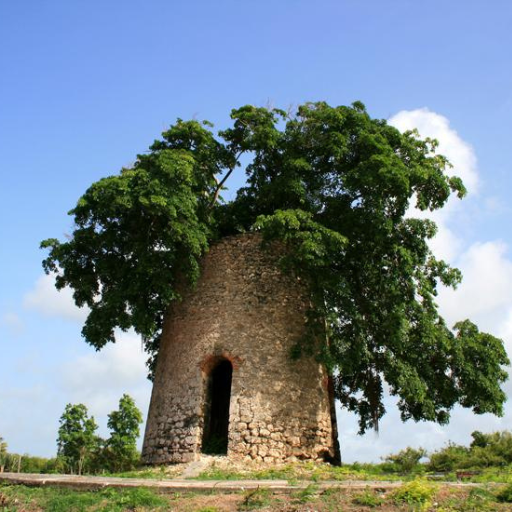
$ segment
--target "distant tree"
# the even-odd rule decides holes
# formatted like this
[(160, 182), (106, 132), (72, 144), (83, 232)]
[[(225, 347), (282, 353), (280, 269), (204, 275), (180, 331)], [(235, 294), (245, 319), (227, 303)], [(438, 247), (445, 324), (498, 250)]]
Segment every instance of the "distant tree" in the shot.
[(429, 455), (429, 461), (426, 468), (430, 471), (443, 472), (452, 471), (458, 469), (465, 469), (469, 467), (467, 463), (469, 456), (469, 448), (465, 446), (459, 445), (449, 442), (448, 445)]
[[(208, 122), (178, 120), (132, 166), (92, 184), (70, 212), (76, 225), (71, 238), (63, 243), (54, 238), (41, 242), (50, 253), (43, 263), (46, 272), (56, 274), (56, 288), (72, 287), (75, 304), (90, 308), (81, 334), (98, 350), (115, 340), (115, 329), (135, 329), (142, 337), (150, 358), (150, 372), (158, 353), (161, 330), (171, 302), (179, 300), (184, 288), (197, 282), (202, 255), (220, 238), (246, 232), (259, 232), (265, 241), (278, 240), (286, 249), (281, 264), (309, 285), (309, 311), (306, 334), (294, 354), (315, 352), (333, 377), (335, 394), (342, 406), (359, 414), (361, 432), (376, 426), (385, 412), (384, 388), (397, 397), (402, 419), (425, 420), (447, 423), (455, 403), (479, 413), (502, 414), (506, 396), (500, 385), (506, 380), (509, 361), (501, 340), (482, 332), (467, 319), (450, 328), (439, 314), (436, 300), (439, 284), (456, 287), (462, 275), (432, 253), (428, 242), (437, 234), (433, 221), (411, 215), (410, 205), (425, 212), (443, 208), (452, 193), (462, 198), (466, 191), (460, 178), (448, 174), (450, 166), (446, 158), (436, 152), (437, 140), (421, 139), (416, 132), (402, 133), (382, 120), (371, 118), (362, 103), (334, 107), (322, 102), (303, 104), (293, 113), (247, 105), (231, 112), (232, 126), (216, 134)], [(220, 194), (227, 180), (244, 164), (246, 182), (231, 202), (223, 202)]]
[(110, 469), (114, 471), (124, 471), (132, 469), (137, 465), (139, 458), (139, 454), (136, 447), (136, 443), (140, 433), (139, 427), (143, 420), (141, 412), (136, 406), (134, 401), (129, 395), (124, 394), (120, 400), (118, 410), (112, 412), (108, 417), (108, 426), (111, 431), (110, 438), (107, 440), (106, 445)]
[(6, 442), (4, 441), (3, 437), (0, 436), (0, 473), (3, 472), (7, 461), (8, 454), (7, 450), (8, 446)]
[(490, 462), (486, 465), (505, 465), (512, 464), (512, 432), (508, 431), (495, 432), (486, 434), (478, 431), (475, 431), (471, 434), (473, 439), (470, 445), (471, 452), (475, 454), (476, 457), (485, 455)]
[(431, 454), (429, 457), (428, 469), (434, 471), (448, 471), (460, 469), (479, 469), (489, 467), (502, 467), (512, 464), (512, 432), (508, 431), (485, 433), (475, 431), (471, 434), (473, 439), (469, 447), (467, 447), (450, 443), (445, 447)]
[(98, 427), (93, 417), (89, 418), (86, 406), (82, 404), (67, 404), (65, 410), (60, 419), (60, 424), (57, 441), (58, 447), (58, 457), (64, 459), (69, 472), (81, 475), (84, 469), (99, 443), (99, 438), (95, 433)]
[(419, 463), (422, 458), (425, 457), (427, 453), (425, 449), (421, 448), (416, 449), (411, 447), (407, 447), (396, 454), (391, 454), (384, 458), (385, 461), (391, 463), (396, 467), (399, 472), (406, 473), (411, 472)]

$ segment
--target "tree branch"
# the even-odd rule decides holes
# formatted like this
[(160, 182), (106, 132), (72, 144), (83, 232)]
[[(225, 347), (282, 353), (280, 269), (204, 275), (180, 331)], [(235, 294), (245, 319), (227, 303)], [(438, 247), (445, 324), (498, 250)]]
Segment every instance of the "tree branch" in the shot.
[(217, 201), (221, 190), (224, 184), (235, 169), (239, 158), (243, 152), (241, 149), (235, 158), (235, 162), (225, 175), (220, 182), (214, 175), (214, 178), (217, 183), (217, 186), (214, 193), (212, 200), (208, 206), (208, 210), (211, 210)]

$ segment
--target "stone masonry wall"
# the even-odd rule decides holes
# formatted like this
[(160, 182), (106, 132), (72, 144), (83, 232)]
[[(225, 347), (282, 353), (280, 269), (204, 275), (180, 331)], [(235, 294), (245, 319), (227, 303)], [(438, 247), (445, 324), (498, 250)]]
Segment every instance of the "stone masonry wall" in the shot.
[(231, 361), (233, 369), (229, 419), (228, 456), (232, 458), (273, 462), (298, 459), (319, 459), (336, 456), (337, 450), (337, 435), (328, 390), (328, 378), (324, 368), (312, 358), (304, 356), (294, 362), (290, 357), (290, 349), (303, 332), (306, 306), (302, 287), (296, 279), (282, 274), (276, 264), (276, 253), (260, 249), (260, 236), (253, 234), (226, 238), (211, 247), (202, 264), (202, 273), (195, 290), (185, 295), (183, 301), (172, 307), (164, 327), (145, 435), (142, 457), (147, 464), (193, 461), (201, 451), (207, 376), (217, 361), (225, 358)]

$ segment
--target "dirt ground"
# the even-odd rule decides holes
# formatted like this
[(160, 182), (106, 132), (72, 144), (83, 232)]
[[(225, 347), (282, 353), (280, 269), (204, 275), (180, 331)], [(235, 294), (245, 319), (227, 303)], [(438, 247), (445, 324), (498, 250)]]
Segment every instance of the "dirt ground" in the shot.
[(490, 511), (488, 512), (512, 511), (512, 504), (501, 504), (465, 490), (440, 489), (427, 507), (422, 509), (415, 503), (396, 503), (390, 491), (386, 492), (334, 490), (329, 490), (318, 493), (313, 492), (309, 494), (302, 491), (297, 493), (288, 495), (267, 493), (263, 490), (259, 492), (247, 492), (241, 495), (210, 495), (176, 496), (170, 499), (170, 510), (180, 512), (237, 512), (247, 510), (257, 510), (261, 512), (367, 512), (374, 510), (381, 512), (411, 511), (413, 510), (455, 512)]

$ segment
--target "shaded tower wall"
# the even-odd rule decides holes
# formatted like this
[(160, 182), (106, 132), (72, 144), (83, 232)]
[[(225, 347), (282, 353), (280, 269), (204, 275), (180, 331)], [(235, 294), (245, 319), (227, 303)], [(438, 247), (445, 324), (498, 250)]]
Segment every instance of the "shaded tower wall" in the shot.
[(195, 290), (185, 294), (183, 300), (171, 307), (162, 335), (142, 454), (145, 464), (194, 461), (203, 449), (203, 440), (210, 426), (212, 374), (220, 364), (232, 368), (230, 384), (227, 454), (230, 458), (273, 462), (298, 459), (328, 459), (338, 454), (336, 423), (328, 377), (323, 367), (311, 357), (304, 356), (295, 361), (290, 359), (290, 349), (304, 332), (306, 304), (304, 291), (297, 279), (282, 273), (277, 266), (276, 252), (260, 249), (260, 235), (252, 234), (226, 238), (210, 248), (202, 263), (202, 273)]

